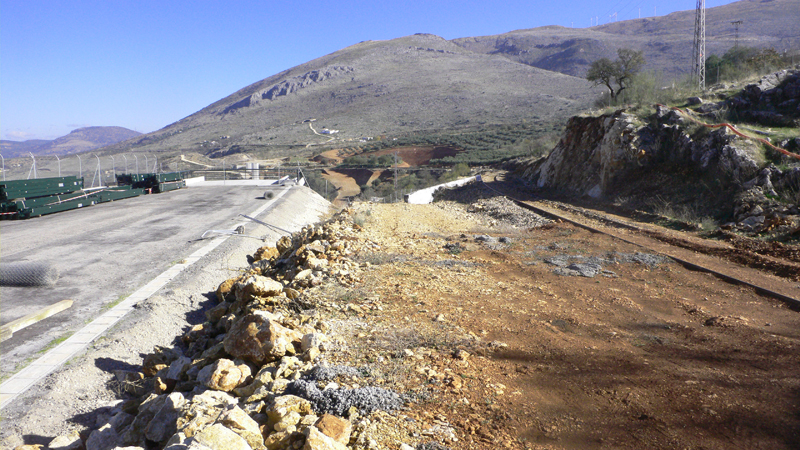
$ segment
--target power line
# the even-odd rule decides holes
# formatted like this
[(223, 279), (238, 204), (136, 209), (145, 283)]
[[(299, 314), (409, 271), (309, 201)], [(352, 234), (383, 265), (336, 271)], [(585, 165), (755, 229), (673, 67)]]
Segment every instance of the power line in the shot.
[(694, 63), (694, 69), (693, 74), (701, 91), (705, 89), (705, 42), (706, 38), (705, 33), (705, 0), (697, 0), (697, 9), (695, 25), (695, 33), (692, 59)]
[(731, 24), (733, 24), (735, 28), (735, 48), (738, 48), (739, 27), (743, 22), (742, 20), (738, 20), (736, 21), (732, 21)]

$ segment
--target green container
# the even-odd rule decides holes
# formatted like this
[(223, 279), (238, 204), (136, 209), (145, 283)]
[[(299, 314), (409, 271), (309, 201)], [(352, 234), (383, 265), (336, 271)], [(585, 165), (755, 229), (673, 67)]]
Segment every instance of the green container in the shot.
[(38, 207), (23, 209), (25, 210), (20, 211), (20, 218), (27, 218), (34, 217), (70, 210), (93, 205), (96, 203), (96, 199), (92, 198), (94, 194), (87, 197), (70, 200), (61, 202), (61, 203)]
[(0, 200), (6, 200), (47, 196), (69, 193), (82, 190), (84, 185), (83, 178), (71, 176), (69, 177), (62, 177), (46, 178), (27, 180), (15, 180), (0, 182)]
[(156, 192), (162, 193), (182, 188), (186, 186), (185, 180), (178, 180), (180, 181), (167, 182), (163, 183), (159, 183), (156, 188)]
[(133, 189), (128, 186), (121, 186), (116, 188), (110, 188), (93, 194), (97, 199), (97, 203), (107, 202), (144, 195), (146, 193), (144, 188)]

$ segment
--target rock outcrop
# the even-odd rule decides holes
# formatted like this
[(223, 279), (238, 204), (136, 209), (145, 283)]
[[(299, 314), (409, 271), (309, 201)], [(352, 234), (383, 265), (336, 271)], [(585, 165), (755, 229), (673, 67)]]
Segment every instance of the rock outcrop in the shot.
[[(786, 231), (792, 232), (800, 227), (800, 215), (796, 199), (800, 192), (800, 167), (779, 168), (768, 162), (769, 153), (758, 142), (738, 136), (725, 127), (711, 129), (686, 119), (683, 115), (666, 107), (658, 106), (655, 114), (644, 120), (622, 110), (596, 117), (573, 117), (569, 121), (562, 139), (546, 158), (515, 163), (516, 174), (537, 188), (560, 191), (568, 194), (609, 200), (619, 196), (639, 195), (643, 197), (656, 195), (652, 190), (657, 180), (664, 180), (664, 185), (686, 183), (687, 197), (717, 197), (727, 210), (719, 213), (728, 222), (727, 227), (747, 231), (760, 232), (782, 227)], [(777, 92), (794, 92), (794, 76), (784, 78), (780, 85), (764, 91), (763, 96), (777, 96)], [(637, 186), (641, 187), (640, 192), (631, 195)], [(704, 199), (695, 202), (702, 205)]]
[(740, 94), (720, 102), (707, 104), (700, 107), (698, 111), (713, 117), (716, 112), (724, 108), (737, 115), (742, 121), (780, 127), (800, 127), (800, 69), (779, 71), (761, 78), (758, 82), (746, 85)]
[(226, 114), (238, 109), (257, 105), (263, 101), (268, 100), (274, 100), (279, 97), (289, 95), (299, 90), (320, 82), (340, 76), (352, 73), (356, 69), (348, 66), (331, 66), (316, 70), (310, 71), (301, 75), (284, 80), (275, 85), (261, 91), (255, 93), (231, 105), (221, 113)]

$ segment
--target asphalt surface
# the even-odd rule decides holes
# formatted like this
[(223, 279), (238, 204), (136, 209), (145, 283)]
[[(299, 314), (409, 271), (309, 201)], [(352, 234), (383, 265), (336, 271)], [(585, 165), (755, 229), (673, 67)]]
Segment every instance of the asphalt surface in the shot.
[[(75, 301), (71, 308), (19, 331), (0, 345), (0, 352), (3, 356), (0, 369), (3, 376), (10, 375), (19, 364), (29, 360), (52, 342), (77, 330), (112, 304), (122, 299), (208, 242), (199, 239), (206, 230), (234, 229), (234, 224), (243, 220), (238, 214), (249, 214), (265, 203), (263, 187), (237, 186), (189, 187), (161, 194), (142, 196), (21, 221), (0, 221), (0, 256), (2, 263), (33, 261), (53, 263), (59, 271), (61, 277), (53, 287), (0, 287), (0, 323), (5, 324), (62, 300), (69, 299)], [(269, 223), (269, 209), (258, 218)], [(263, 233), (264, 227), (246, 226)], [(277, 202), (289, 201), (287, 194)]]

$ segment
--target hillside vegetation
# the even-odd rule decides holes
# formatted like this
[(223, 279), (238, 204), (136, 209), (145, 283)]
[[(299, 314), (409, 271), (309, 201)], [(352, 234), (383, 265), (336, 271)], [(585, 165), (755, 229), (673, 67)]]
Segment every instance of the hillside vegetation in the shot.
[(323, 144), (328, 148), (350, 144), (380, 136), (395, 137), (432, 130), (472, 129), (498, 124), (561, 120), (584, 109), (597, 94), (584, 79), (519, 64), (501, 56), (475, 53), (434, 35), (415, 35), (386, 41), (369, 41), (360, 43), (275, 75), (245, 88), (172, 125), (127, 144), (113, 147), (107, 151), (173, 152), (190, 150), (217, 157), (238, 152), (283, 152), (284, 156)]
[[(246, 87), (173, 124), (136, 140), (107, 148), (108, 153), (130, 151), (174, 154), (193, 152), (217, 158), (242, 152), (262, 159), (293, 156), (314, 150), (346, 147), (383, 136), (391, 139), (456, 130), (476, 132), (486, 127), (527, 123), (559, 123), (590, 106), (603, 91), (584, 80), (590, 63), (601, 58), (615, 58), (620, 47), (642, 52), (645, 60), (644, 73), (652, 74), (654, 90), (684, 79), (691, 70), (690, 60), (695, 11), (684, 11), (662, 16), (616, 22), (589, 28), (542, 27), (491, 36), (460, 38), (449, 41), (435, 35), (421, 34), (384, 41), (365, 41), (284, 71)], [(744, 1), (707, 10), (707, 53), (721, 56), (736, 45), (794, 51), (800, 48), (800, 39), (794, 31), (800, 18), (800, 4), (795, 0)], [(732, 21), (743, 20), (736, 35)]]

